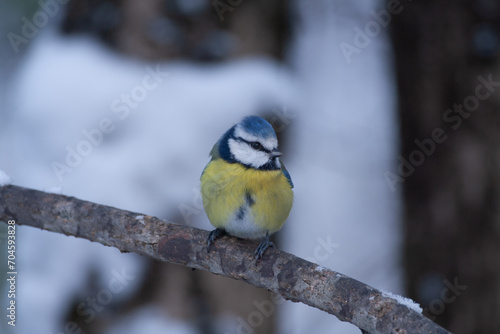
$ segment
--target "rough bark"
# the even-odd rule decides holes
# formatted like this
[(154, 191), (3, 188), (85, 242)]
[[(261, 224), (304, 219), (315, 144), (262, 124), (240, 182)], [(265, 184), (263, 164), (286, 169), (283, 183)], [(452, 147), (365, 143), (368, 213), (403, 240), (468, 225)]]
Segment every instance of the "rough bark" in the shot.
[(207, 231), (195, 228), (167, 222), (151, 216), (118, 209), (85, 201), (70, 197), (9, 185), (0, 188), (0, 220), (15, 220), (17, 224), (28, 225), (55, 232), (95, 241), (107, 246), (115, 247), (124, 252), (133, 252), (151, 257), (158, 260), (208, 271), (220, 275), (244, 281), (252, 285), (270, 290), (291, 301), (304, 303), (334, 315), (342, 321), (347, 321), (370, 333), (430, 333), (443, 334), (448, 332), (420, 314), (391, 298), (386, 297), (379, 291), (354, 279), (276, 249), (269, 249), (259, 263), (255, 265), (253, 252), (256, 246), (253, 242), (225, 236), (217, 240), (209, 254), (206, 248)]

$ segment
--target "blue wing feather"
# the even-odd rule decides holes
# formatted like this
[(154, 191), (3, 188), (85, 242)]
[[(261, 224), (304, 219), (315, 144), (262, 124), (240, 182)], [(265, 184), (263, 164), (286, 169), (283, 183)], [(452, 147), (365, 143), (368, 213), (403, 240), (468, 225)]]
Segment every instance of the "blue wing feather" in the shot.
[(292, 181), (291, 177), (289, 173), (283, 164), (281, 164), (281, 169), (283, 173), (287, 179), (292, 189), (294, 186), (294, 185)]

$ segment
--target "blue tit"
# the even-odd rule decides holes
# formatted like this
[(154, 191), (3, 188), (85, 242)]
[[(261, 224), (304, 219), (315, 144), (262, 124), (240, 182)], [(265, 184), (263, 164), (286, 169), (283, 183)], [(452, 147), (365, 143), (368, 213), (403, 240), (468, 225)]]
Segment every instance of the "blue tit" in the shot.
[(245, 239), (263, 239), (255, 252), (256, 261), (263, 256), (268, 247), (275, 247), (269, 239), (270, 235), (280, 230), (288, 217), (293, 203), (293, 185), (290, 175), (279, 159), (282, 154), (278, 149), (278, 143), (276, 134), (270, 123), (258, 116), (248, 116), (225, 132), (215, 145), (210, 153), (211, 159), (205, 168), (201, 176), (201, 191), (204, 208), (211, 223), (216, 229), (210, 232), (207, 242), (209, 251), (212, 243), (219, 237), (226, 234)]

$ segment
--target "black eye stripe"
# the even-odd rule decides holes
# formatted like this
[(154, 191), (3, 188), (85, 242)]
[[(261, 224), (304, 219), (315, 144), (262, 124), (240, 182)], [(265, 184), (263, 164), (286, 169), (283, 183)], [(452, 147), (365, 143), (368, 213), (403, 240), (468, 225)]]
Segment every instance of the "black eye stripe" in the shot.
[(251, 141), (250, 146), (253, 148), (257, 150), (264, 151), (266, 150), (264, 148), (260, 143), (256, 142), (252, 142)]
[(260, 151), (267, 152), (265, 153), (270, 153), (271, 151), (267, 149), (260, 143), (256, 141), (251, 141), (253, 142), (244, 139), (240, 137), (239, 137), (235, 139), (242, 141), (246, 143), (253, 148)]

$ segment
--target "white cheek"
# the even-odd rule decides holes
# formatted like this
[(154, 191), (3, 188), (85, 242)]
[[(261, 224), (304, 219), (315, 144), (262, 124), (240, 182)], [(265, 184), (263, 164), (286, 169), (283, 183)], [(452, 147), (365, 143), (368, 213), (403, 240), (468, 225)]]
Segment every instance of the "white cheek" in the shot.
[(247, 144), (243, 142), (239, 142), (233, 139), (229, 139), (229, 147), (231, 152), (234, 156), (237, 161), (255, 168), (259, 168), (265, 164), (269, 161), (269, 157), (267, 153), (250, 148)]

